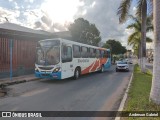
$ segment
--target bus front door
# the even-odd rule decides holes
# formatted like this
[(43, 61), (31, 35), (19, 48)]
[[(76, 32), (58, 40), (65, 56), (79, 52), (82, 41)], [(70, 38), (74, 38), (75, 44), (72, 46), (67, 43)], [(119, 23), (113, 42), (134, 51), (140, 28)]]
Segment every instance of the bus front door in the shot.
[(67, 77), (72, 77), (74, 74), (73, 66), (72, 59), (72, 46), (70, 45), (62, 44), (62, 51), (61, 49), (62, 53), (61, 51), (62, 61), (62, 79), (69, 78)]

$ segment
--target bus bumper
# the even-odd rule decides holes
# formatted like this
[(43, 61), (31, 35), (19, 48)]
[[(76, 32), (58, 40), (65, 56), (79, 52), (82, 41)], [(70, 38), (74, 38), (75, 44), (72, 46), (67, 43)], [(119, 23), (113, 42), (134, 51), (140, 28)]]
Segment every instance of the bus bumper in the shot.
[(51, 73), (37, 72), (35, 72), (35, 76), (39, 78), (44, 78), (51, 79), (55, 79), (60, 80), (61, 78), (61, 72)]

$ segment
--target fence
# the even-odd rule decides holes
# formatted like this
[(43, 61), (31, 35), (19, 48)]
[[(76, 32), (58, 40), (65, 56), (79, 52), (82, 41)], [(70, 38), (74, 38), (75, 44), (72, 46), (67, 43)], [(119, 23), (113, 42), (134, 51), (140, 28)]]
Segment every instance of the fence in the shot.
[[(13, 55), (12, 59), (13, 71), (13, 76), (17, 76), (21, 74), (33, 73), (34, 69), (34, 65), (36, 57), (35, 50), (36, 52), (36, 45), (37, 41), (35, 40), (33, 40), (13, 39), (12, 54), (13, 52), (12, 57)], [(10, 38), (4, 37), (0, 37), (0, 77), (2, 77), (9, 76), (10, 68)]]

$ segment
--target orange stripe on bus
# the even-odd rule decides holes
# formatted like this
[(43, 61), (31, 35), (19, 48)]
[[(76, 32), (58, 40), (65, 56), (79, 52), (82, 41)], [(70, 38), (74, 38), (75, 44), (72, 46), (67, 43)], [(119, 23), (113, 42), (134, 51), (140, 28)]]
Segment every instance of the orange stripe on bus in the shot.
[(91, 64), (91, 65), (83, 70), (82, 70), (81, 74), (85, 74), (90, 72), (89, 71), (93, 65), (94, 63)]

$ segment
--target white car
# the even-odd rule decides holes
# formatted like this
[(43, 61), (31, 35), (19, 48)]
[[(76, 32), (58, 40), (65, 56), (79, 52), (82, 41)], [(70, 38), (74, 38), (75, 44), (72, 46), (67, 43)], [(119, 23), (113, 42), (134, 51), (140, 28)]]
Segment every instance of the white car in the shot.
[(129, 62), (127, 63), (129, 64), (133, 64), (133, 63), (132, 59), (126, 59), (125, 61)]
[(120, 71), (121, 70), (125, 71), (129, 71), (129, 67), (128, 63), (123, 61), (118, 61), (120, 62), (117, 62), (116, 68), (116, 72)]
[(121, 62), (121, 60), (119, 60), (114, 63), (118, 64), (116, 63)]

